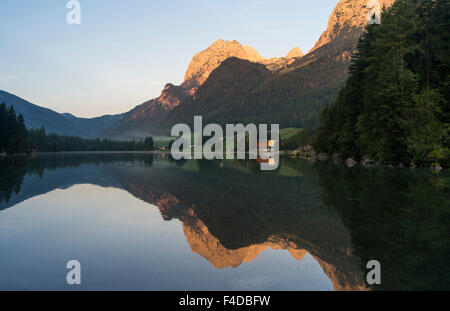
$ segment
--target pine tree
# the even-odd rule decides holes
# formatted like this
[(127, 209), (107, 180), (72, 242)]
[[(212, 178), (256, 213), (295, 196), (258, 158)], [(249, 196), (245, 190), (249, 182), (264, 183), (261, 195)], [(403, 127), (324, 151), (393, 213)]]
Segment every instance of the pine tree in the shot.
[(25, 122), (23, 117), (20, 113), (17, 119), (16, 142), (16, 152), (25, 152), (27, 149), (28, 142), (27, 141), (27, 131), (25, 126)]
[(7, 140), (7, 132), (8, 114), (6, 106), (7, 105), (3, 102), (0, 106), (0, 152), (6, 152)]
[(448, 1), (436, 0), (397, 0), (391, 8), (383, 12), (381, 25), (370, 25), (359, 41), (357, 53), (353, 57), (349, 77), (336, 102), (323, 110), (315, 144), (319, 151), (340, 153), (360, 157), (366, 154), (378, 161), (390, 163), (409, 162), (425, 164), (435, 157), (447, 162), (450, 154), (449, 149), (449, 85), (450, 62), (449, 49), (449, 23), (450, 13)]

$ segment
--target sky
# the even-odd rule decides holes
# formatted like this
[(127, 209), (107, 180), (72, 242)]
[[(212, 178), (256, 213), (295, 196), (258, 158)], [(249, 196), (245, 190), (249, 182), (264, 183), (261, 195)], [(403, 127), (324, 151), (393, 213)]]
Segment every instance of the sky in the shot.
[(71, 25), (66, 22), (68, 0), (0, 0), (0, 89), (12, 93), (33, 103), (60, 112), (69, 112), (80, 117), (91, 117), (125, 112), (150, 99), (158, 96), (166, 83), (181, 84), (190, 59), (218, 39), (235, 40), (253, 47), (264, 57), (284, 56), (292, 47), (299, 46), (305, 54), (311, 48), (326, 28), (329, 16), (338, 0), (193, 0), (186, 1), (120, 0), (78, 0), (81, 5), (81, 25)]

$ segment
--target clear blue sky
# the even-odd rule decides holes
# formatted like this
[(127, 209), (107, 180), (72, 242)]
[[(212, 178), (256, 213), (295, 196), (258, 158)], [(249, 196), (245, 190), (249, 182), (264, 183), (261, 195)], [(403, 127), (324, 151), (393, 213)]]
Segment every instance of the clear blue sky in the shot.
[(60, 112), (70, 112), (78, 116), (89, 117), (124, 112), (147, 100), (158, 96), (166, 82), (177, 84), (181, 83), (190, 60), (194, 54), (206, 48), (217, 39), (234, 40), (250, 45), (266, 57), (283, 56), (294, 46), (299, 46), (305, 53), (310, 49), (326, 27), (329, 15), (339, 0), (238, 0), (204, 0), (174, 1), (130, 0), (80, 0), (82, 25), (67, 25), (66, 20), (66, 0), (0, 0), (0, 89), (22, 97), (38, 105), (47, 107)]

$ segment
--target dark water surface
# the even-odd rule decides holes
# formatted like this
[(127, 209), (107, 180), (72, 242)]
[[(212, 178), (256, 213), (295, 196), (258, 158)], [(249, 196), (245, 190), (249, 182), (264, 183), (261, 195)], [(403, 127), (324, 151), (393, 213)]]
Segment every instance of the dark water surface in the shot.
[[(348, 168), (322, 162), (313, 163), (287, 158), (281, 159), (279, 170), (272, 172), (262, 172), (255, 161), (174, 161), (165, 156), (142, 153), (88, 154), (56, 154), (0, 158), (0, 289), (48, 290), (96, 289), (175, 290), (436, 290), (450, 289), (450, 175), (447, 170), (437, 175), (426, 169), (413, 171), (405, 168)], [(73, 258), (81, 263), (82, 286), (69, 286), (66, 282), (66, 263)], [(366, 286), (366, 262), (374, 259), (380, 261), (382, 285)]]

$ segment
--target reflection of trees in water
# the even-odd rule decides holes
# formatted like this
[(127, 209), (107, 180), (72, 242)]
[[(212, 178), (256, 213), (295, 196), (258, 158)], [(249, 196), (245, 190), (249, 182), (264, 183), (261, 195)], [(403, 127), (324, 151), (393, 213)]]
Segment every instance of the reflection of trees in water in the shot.
[[(208, 259), (214, 266), (237, 266), (240, 262), (252, 260), (265, 247), (288, 249), (291, 254), (303, 254), (306, 250), (316, 259), (333, 282), (335, 289), (360, 289), (364, 287), (365, 263), (372, 259), (380, 260), (382, 268), (382, 284), (374, 289), (448, 289), (450, 245), (449, 176), (445, 172), (437, 176), (426, 171), (386, 168), (349, 168), (319, 163), (312, 163), (286, 158), (280, 158), (280, 168), (272, 172), (260, 172), (257, 161), (180, 161), (168, 166), (169, 161), (149, 154), (94, 154), (66, 154), (0, 159), (0, 169), (3, 177), (0, 182), (1, 200), (7, 200), (15, 190), (19, 190), (25, 174), (35, 174), (45, 179), (48, 174), (61, 168), (77, 168), (85, 163), (94, 165), (83, 167), (92, 183), (98, 183), (95, 177), (100, 171), (136, 197), (158, 206), (164, 219), (181, 219), (187, 239), (193, 250)], [(225, 260), (224, 255), (237, 257)]]
[(4, 158), (0, 160), (0, 204), (4, 201), (7, 202), (10, 200), (12, 193), (19, 193), (23, 180), (24, 176), (27, 171), (26, 167), (22, 164), (19, 158)]
[(356, 254), (364, 262), (374, 259), (380, 261), (382, 273), (382, 285), (373, 289), (394, 290), (415, 290), (450, 289), (450, 177), (448, 172), (436, 175), (427, 170), (413, 171), (405, 169), (381, 168), (359, 168), (351, 169), (333, 165), (317, 164), (317, 171), (319, 176), (322, 201), (331, 209), (337, 210), (346, 226), (350, 231)]
[(75, 153), (69, 153), (65, 154), (52, 154), (33, 156), (9, 156), (0, 158), (0, 203), (9, 201), (13, 193), (19, 194), (25, 175), (37, 175), (42, 179), (45, 171), (52, 171), (63, 168), (68, 168), (79, 167), (80, 165), (87, 164), (101, 165), (111, 163), (119, 163), (142, 162), (145, 167), (150, 167), (153, 163), (153, 154), (145, 153), (140, 154), (138, 153), (85, 153), (81, 156)]

